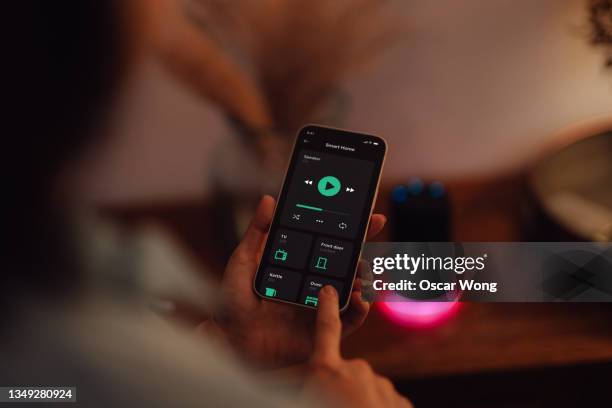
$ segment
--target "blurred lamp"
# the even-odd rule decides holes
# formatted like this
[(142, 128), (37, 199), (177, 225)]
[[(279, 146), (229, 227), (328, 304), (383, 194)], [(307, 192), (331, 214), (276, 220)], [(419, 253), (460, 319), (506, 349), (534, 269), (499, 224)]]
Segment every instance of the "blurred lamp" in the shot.
[(425, 329), (439, 326), (455, 316), (461, 307), (461, 303), (454, 301), (443, 302), (429, 301), (428, 302), (407, 300), (399, 295), (390, 295), (397, 298), (390, 298), (386, 301), (377, 302), (378, 308), (383, 315), (395, 324), (405, 327), (416, 329)]

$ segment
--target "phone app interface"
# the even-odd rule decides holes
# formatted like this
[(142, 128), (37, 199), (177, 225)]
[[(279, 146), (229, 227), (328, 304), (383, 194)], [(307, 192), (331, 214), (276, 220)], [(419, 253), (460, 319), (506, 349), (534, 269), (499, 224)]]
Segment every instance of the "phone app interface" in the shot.
[(335, 138), (304, 138), (298, 141), (274, 223), (271, 229), (269, 239), (256, 283), (259, 293), (267, 297), (295, 302), (314, 307), (318, 305), (318, 292), (325, 284), (334, 286), (343, 300), (350, 289), (361, 244), (384, 153), (384, 146), (374, 145), (366, 135), (339, 140)]
[(286, 203), (281, 214), (281, 223), (290, 227), (352, 239), (355, 238), (367, 196), (374, 165), (371, 161), (352, 158), (342, 157), (328, 153), (317, 152), (308, 150), (303, 150), (298, 153), (298, 158), (292, 182), (289, 186)]

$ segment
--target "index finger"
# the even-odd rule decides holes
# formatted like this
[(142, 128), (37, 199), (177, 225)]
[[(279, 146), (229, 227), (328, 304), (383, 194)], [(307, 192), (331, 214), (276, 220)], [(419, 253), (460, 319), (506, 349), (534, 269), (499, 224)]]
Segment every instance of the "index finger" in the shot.
[(382, 214), (372, 214), (365, 239), (369, 240), (371, 239), (380, 233), (384, 227), (388, 219)]
[(338, 295), (333, 286), (327, 285), (320, 290), (318, 294), (319, 295), (314, 346), (314, 351), (312, 360), (316, 363), (330, 364), (340, 359), (341, 323), (339, 311), (339, 306)]
[(255, 259), (256, 255), (261, 248), (265, 240), (269, 225), (272, 220), (274, 212), (275, 202), (274, 198), (268, 195), (264, 195), (261, 199), (258, 205), (254, 215), (243, 237), (236, 250), (239, 253), (247, 254)]

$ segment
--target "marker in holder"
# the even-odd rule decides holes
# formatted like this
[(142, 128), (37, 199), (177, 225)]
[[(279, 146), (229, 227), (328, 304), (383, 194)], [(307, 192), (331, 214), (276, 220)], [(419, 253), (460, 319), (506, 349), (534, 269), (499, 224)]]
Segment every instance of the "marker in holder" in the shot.
[(419, 178), (413, 177), (405, 184), (401, 184), (394, 187), (391, 193), (390, 222), (391, 240), (398, 242), (446, 242), (451, 241), (451, 230), (450, 225), (451, 219), (448, 193), (443, 183), (439, 181), (425, 182)]

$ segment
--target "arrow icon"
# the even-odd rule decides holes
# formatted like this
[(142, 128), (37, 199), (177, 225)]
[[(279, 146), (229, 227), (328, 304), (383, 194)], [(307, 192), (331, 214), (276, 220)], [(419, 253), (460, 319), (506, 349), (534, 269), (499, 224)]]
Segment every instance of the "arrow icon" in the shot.
[(354, 192), (355, 190), (354, 188), (348, 187), (347, 187), (345, 191), (348, 192)]
[(307, 180), (309, 179), (305, 180), (305, 184), (310, 185), (314, 184), (313, 183), (313, 180)]

